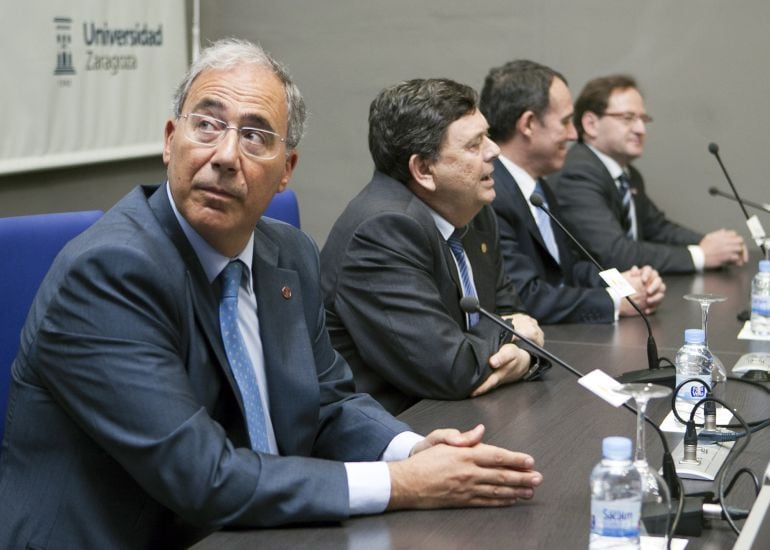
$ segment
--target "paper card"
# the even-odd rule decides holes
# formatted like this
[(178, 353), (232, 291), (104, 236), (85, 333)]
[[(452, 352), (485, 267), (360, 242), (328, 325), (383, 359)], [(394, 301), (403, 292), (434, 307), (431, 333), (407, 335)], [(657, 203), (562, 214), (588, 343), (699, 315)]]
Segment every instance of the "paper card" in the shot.
[[(667, 542), (665, 537), (656, 537), (641, 535), (640, 538), (640, 550), (665, 550), (667, 547)], [(670, 548), (673, 550), (684, 550), (689, 540), (680, 538), (672, 538)]]
[(630, 397), (616, 392), (615, 390), (620, 388), (623, 385), (600, 369), (596, 369), (578, 379), (578, 383), (613, 406), (618, 408), (631, 398)]
[(749, 217), (746, 221), (747, 226), (751, 234), (753, 239), (759, 244), (763, 243), (766, 236), (765, 230), (764, 229), (756, 214)]
[(737, 339), (742, 340), (755, 340), (770, 341), (770, 335), (758, 335), (754, 333), (751, 329), (750, 321), (746, 321), (743, 327), (738, 334)]
[(636, 291), (632, 285), (624, 278), (617, 268), (611, 268), (599, 273), (599, 276), (604, 280), (606, 284), (616, 292), (618, 296), (622, 298), (628, 296), (633, 295)]

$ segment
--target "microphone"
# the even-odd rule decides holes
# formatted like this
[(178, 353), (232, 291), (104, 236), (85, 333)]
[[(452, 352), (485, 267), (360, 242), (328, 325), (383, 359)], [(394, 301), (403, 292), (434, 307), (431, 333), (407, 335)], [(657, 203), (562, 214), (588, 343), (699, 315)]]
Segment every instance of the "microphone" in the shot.
[[(739, 195), (723, 163), (719, 154), (719, 148), (717, 144), (711, 141), (708, 146), (708, 150), (717, 160), (724, 174), (726, 179), (732, 190), (735, 199), (739, 204), (746, 220), (749, 221), (750, 217), (746, 211), (745, 204)], [(766, 249), (764, 244), (759, 244), (760, 247), (764, 255), (767, 255)]]
[[(770, 204), (766, 203), (760, 203), (752, 201), (745, 199), (743, 199), (744, 204), (765, 212), (770, 213)], [(730, 200), (736, 201), (734, 196), (719, 189), (715, 187), (710, 187), (708, 191), (710, 195), (715, 196), (720, 196), (726, 198)]]
[[(466, 313), (477, 313), (484, 316), (515, 336), (526, 345), (521, 347), (538, 353), (547, 357), (552, 361), (565, 369), (578, 378), (582, 378), (584, 374), (517, 331), (514, 327), (499, 316), (486, 310), (481, 306), (477, 297), (466, 296), (460, 299), (460, 307)], [(643, 413), (644, 420), (653, 427), (660, 439), (664, 450), (662, 465), (664, 479), (669, 488), (672, 498), (678, 498), (681, 493), (674, 461), (665, 437), (657, 424), (650, 419), (647, 415)], [(626, 403), (622, 403), (625, 408), (637, 416), (637, 411)]]
[[(648, 317), (629, 296), (624, 297), (640, 316), (645, 324), (648, 334), (647, 347), (648, 369), (637, 371), (626, 372), (617, 379), (623, 383), (653, 383), (673, 386), (675, 379), (675, 372), (673, 367), (661, 367), (656, 344)], [(536, 207), (541, 209), (581, 251), (586, 258), (600, 271), (605, 271), (601, 265), (583, 246), (580, 242), (546, 207), (543, 197), (537, 193), (533, 193), (530, 198), (530, 202)]]

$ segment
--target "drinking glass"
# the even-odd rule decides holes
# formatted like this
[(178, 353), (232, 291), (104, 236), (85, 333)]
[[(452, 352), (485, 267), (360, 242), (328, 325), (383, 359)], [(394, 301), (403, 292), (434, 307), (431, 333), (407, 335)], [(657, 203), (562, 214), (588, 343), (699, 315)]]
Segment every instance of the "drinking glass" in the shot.
[(718, 303), (727, 300), (726, 296), (710, 293), (697, 293), (695, 294), (685, 294), (683, 299), (700, 303), (702, 316), (702, 327), (704, 334), (704, 344), (712, 353), (713, 358), (712, 375), (712, 391), (716, 388), (717, 384), (724, 383), (727, 378), (727, 370), (722, 362), (713, 352), (709, 346), (708, 339), (708, 314), (711, 303)]
[(634, 400), (637, 412), (636, 439), (634, 465), (640, 474), (642, 482), (642, 523), (643, 533), (650, 535), (667, 537), (670, 522), (671, 502), (668, 486), (656, 470), (650, 466), (646, 458), (645, 441), (645, 414), (649, 400), (667, 397), (672, 393), (672, 389), (667, 387), (649, 383), (628, 383), (613, 391), (629, 397)]

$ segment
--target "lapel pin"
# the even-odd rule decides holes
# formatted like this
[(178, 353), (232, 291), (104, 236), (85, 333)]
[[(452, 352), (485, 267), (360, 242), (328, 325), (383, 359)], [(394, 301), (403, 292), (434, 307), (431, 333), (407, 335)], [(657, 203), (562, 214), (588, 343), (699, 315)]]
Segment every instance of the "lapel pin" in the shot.
[(292, 295), (292, 291), (290, 287), (288, 286), (283, 286), (281, 289), (281, 294), (283, 298), (287, 300), (291, 299)]
[(486, 242), (482, 242), (480, 246), (481, 252), (484, 254), (488, 253), (487, 252), (487, 246)]

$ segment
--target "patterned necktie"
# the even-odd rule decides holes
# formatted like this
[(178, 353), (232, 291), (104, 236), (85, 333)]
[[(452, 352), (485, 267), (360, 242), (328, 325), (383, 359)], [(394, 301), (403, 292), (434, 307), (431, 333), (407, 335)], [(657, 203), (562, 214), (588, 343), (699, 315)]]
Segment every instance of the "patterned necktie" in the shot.
[[(560, 260), (559, 252), (550, 219), (546, 213), (540, 207), (535, 207), (536, 217), (536, 222), (544, 242), (549, 252), (558, 264)], [(534, 193), (539, 194), (543, 199), (543, 206), (548, 209), (548, 205), (545, 194), (543, 191), (541, 180), (537, 179)]]
[(630, 181), (625, 173), (622, 173), (617, 179), (619, 183), (618, 192), (621, 200), (623, 221), (622, 226), (626, 232), (626, 236), (631, 239), (634, 239), (633, 227), (633, 223), (631, 215), (631, 206), (632, 196), (630, 188)]
[[(463, 296), (477, 297), (476, 291), (469, 270), (466, 257), (461, 239), (462, 231), (457, 228), (447, 240), (447, 242), (458, 264), (463, 290)], [(469, 328), (473, 327), (479, 320), (479, 312), (472, 312), (467, 314), (467, 320)]]
[(244, 406), (250, 441), (253, 450), (263, 452), (269, 452), (269, 447), (266, 429), (265, 416), (255, 373), (238, 326), (238, 293), (245, 265), (240, 260), (230, 261), (221, 274), (223, 290), (219, 308), (220, 324), (221, 333), (227, 357), (230, 364), (231, 371), (239, 388)]

